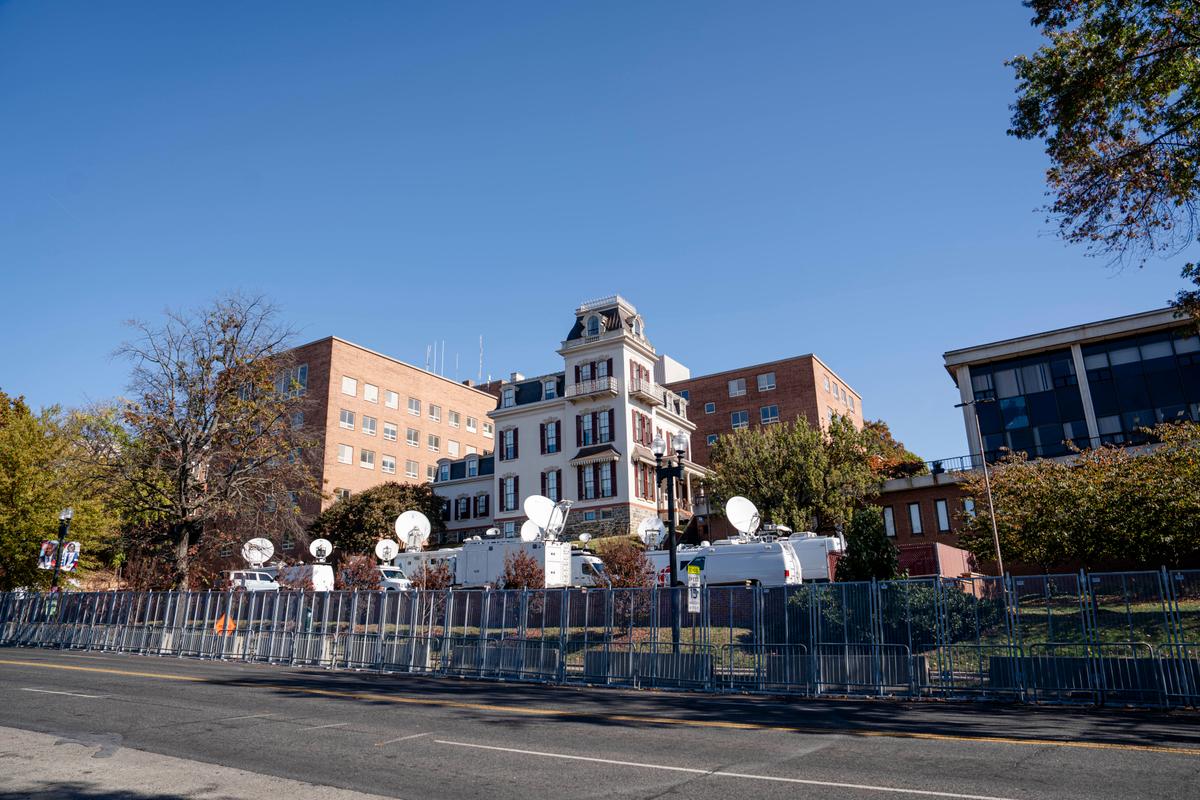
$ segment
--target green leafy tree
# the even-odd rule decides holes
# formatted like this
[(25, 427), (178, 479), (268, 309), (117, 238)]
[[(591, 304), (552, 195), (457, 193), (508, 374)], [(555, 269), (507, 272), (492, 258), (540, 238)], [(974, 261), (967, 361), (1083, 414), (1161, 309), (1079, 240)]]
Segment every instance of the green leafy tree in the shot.
[(835, 415), (827, 429), (812, 426), (801, 416), (793, 422), (741, 430), (719, 438), (710, 454), (710, 466), (714, 473), (708, 484), (709, 494), (718, 509), (731, 497), (739, 494), (750, 498), (757, 506), (764, 522), (787, 525), (795, 530), (834, 530), (848, 524), (854, 509), (880, 486), (881, 480), (871, 468), (868, 435), (856, 429), (849, 417)]
[(127, 514), (142, 522), (150, 544), (165, 544), (171, 553), (174, 585), (188, 588), (190, 559), (205, 532), (222, 529), (246, 532), (249, 523), (275, 531), (276, 537), (304, 532), (294, 499), (315, 500), (319, 492), (311, 463), (313, 443), (294, 422), (305, 406), (305, 391), (285, 349), (292, 331), (278, 323), (276, 310), (262, 299), (228, 296), (193, 312), (169, 312), (163, 324), (131, 323), (139, 335), (118, 351), (131, 362), (130, 396), (113, 415), (99, 415), (85, 431), (91, 462), (103, 469)]
[(1192, 0), (1026, 0), (1047, 42), (1034, 53), (1011, 60), (1019, 85), (1009, 133), (1019, 138), (1044, 140), (1050, 164), (1046, 175), (1052, 200), (1047, 207), (1065, 241), (1087, 244), (1091, 251), (1119, 257), (1175, 250), (1192, 242), (1197, 232), (1197, 189), (1200, 184), (1200, 28), (1200, 7)]
[(0, 390), (0, 591), (21, 587), (47, 587), (52, 572), (36, 568), (41, 541), (58, 537), (59, 511), (69, 505), (75, 510), (68, 538), (81, 543), (80, 573), (111, 563), (117, 552), (119, 518), (103, 476), (90, 469), (79, 446), (80, 415), (65, 414), (55, 406), (34, 414), (22, 397), (11, 397)]
[[(1027, 460), (1019, 453), (996, 464), (991, 477), (996, 519), (1003, 558), (1038, 565), (1048, 570), (1061, 566), (1187, 567), (1200, 565), (1200, 424), (1161, 424), (1150, 432), (1161, 444), (1145, 453), (1111, 446), (1082, 452), (1073, 461)], [(974, 499), (975, 515), (966, 517), (962, 545), (982, 560), (992, 559), (993, 544), (982, 474), (969, 476), (962, 487)]]
[(887, 536), (881, 508), (870, 506), (855, 510), (846, 537), (847, 551), (838, 563), (835, 577), (839, 581), (849, 581), (890, 580), (896, 577), (898, 572), (898, 550)]
[(395, 536), (394, 528), (395, 520), (405, 510), (418, 510), (430, 519), (434, 534), (445, 529), (442, 520), (442, 498), (435, 494), (430, 483), (415, 485), (387, 482), (337, 501), (314, 519), (307, 528), (310, 536), (330, 539), (340, 553), (351, 554), (370, 553), (380, 538)]

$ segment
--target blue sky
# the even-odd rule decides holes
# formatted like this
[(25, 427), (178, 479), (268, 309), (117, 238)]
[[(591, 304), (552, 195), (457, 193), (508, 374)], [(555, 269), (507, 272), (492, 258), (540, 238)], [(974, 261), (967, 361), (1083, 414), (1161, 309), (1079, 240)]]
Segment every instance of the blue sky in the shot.
[(479, 335), (485, 336), (485, 374), (553, 370), (576, 303), (620, 291), (640, 308), (654, 345), (701, 373), (815, 351), (863, 395), (866, 415), (887, 419), (898, 436), (927, 459), (966, 452), (956, 392), (940, 361), (944, 350), (1164, 305), (1179, 286), (1179, 258), (1118, 271), (1058, 241), (1038, 210), (1044, 193), (1042, 147), (1004, 136), (1015, 83), (1003, 61), (1039, 43), (1018, 0), (829, 3), (765, 2), (536, 3), (0, 2), (0, 268), (6, 295), (0, 317), (0, 387), (40, 405), (105, 399), (123, 391), (126, 367), (110, 355), (128, 334), (121, 321), (197, 305), (228, 289), (270, 294), (307, 341), (332, 333), (421, 365), (428, 344), (445, 340), (448, 375), (476, 377)]

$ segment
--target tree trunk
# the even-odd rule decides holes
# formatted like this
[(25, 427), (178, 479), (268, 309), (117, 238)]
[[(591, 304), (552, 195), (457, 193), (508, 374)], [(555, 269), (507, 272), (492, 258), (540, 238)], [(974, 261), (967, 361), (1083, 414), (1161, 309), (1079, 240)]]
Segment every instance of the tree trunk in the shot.
[(197, 536), (197, 524), (190, 522), (176, 523), (172, 528), (172, 535), (175, 551), (175, 589), (186, 592), (189, 588), (190, 548)]

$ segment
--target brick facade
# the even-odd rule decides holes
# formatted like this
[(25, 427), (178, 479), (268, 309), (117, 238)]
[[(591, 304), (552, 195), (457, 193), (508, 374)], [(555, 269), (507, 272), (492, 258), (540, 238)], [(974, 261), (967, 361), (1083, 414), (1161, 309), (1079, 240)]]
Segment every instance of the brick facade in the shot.
[[(933, 541), (957, 547), (959, 532), (963, 529), (964, 491), (953, 473), (939, 474), (889, 480), (874, 502), (886, 510), (891, 509), (895, 542), (898, 546)], [(920, 533), (914, 531), (909, 510), (912, 504), (916, 504), (921, 525)], [(938, 501), (944, 501), (948, 527), (947, 531), (940, 529)]]
[[(314, 461), (318, 466), (322, 496), (319, 507), (312, 501), (302, 504), (302, 511), (310, 515), (333, 504), (338, 490), (356, 493), (385, 482), (420, 483), (431, 481), (431, 472), (440, 458), (465, 456), (471, 447), (481, 455), (494, 450), (494, 438), (484, 431), (492, 424), (487, 414), (496, 405), (494, 396), (338, 338), (329, 337), (295, 348), (290, 354), (296, 365), (307, 365), (307, 382), (303, 429), (316, 441)], [(340, 445), (350, 447), (350, 464), (339, 461)], [(353, 428), (342, 426), (342, 411), (353, 414)], [(343, 392), (343, 377), (353, 379), (354, 394)], [(419, 414), (409, 413), (409, 398), (419, 401)], [(385, 458), (394, 459), (395, 472), (384, 472)], [(364, 467), (363, 451), (373, 454), (373, 466)], [(416, 432), (416, 446), (408, 443), (408, 430)], [(388, 392), (395, 392), (395, 408), (389, 407)], [(429, 435), (436, 436), (437, 451), (431, 449)], [(406, 467), (410, 461), (416, 464), (415, 476)], [(431, 406), (437, 406), (437, 419), (431, 418)], [(368, 398), (368, 387), (374, 387), (375, 399)], [(390, 439), (390, 425), (395, 425), (395, 439)], [(469, 420), (474, 420), (474, 432), (468, 429)], [(458, 415), (457, 425), (453, 424), (453, 413)]]
[[(803, 415), (810, 424), (827, 425), (830, 411), (850, 417), (860, 429), (863, 424), (862, 398), (816, 355), (808, 354), (787, 359), (744, 367), (667, 384), (668, 389), (688, 396), (689, 418), (697, 427), (692, 446), (694, 461), (704, 466), (709, 464), (710, 437), (731, 433), (734, 429), (733, 413), (745, 412), (747, 427), (753, 428), (771, 423), (770, 407), (775, 407), (778, 421), (792, 421)], [(730, 381), (745, 381), (745, 394), (730, 396)], [(759, 376), (774, 375), (774, 387), (759, 388)]]

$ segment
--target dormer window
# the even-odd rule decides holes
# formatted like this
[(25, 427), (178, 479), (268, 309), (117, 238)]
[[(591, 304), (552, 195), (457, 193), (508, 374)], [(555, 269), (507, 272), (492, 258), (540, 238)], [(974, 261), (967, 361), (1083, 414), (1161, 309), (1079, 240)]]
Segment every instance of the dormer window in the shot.
[(631, 325), (633, 335), (638, 338), (641, 338), (643, 334), (642, 329), (642, 323), (640, 317), (634, 316)]
[(515, 406), (515, 389), (512, 387), (503, 388), (502, 395), (502, 408), (508, 408)]
[(466, 461), (466, 472), (468, 477), (478, 477), (478, 466), (479, 464), (478, 459), (471, 458)]
[(599, 336), (600, 332), (600, 319), (596, 314), (588, 317), (586, 324), (586, 335), (589, 337)]
[(544, 386), (543, 395), (544, 399), (555, 399), (557, 396), (557, 382), (554, 378), (544, 381)]

